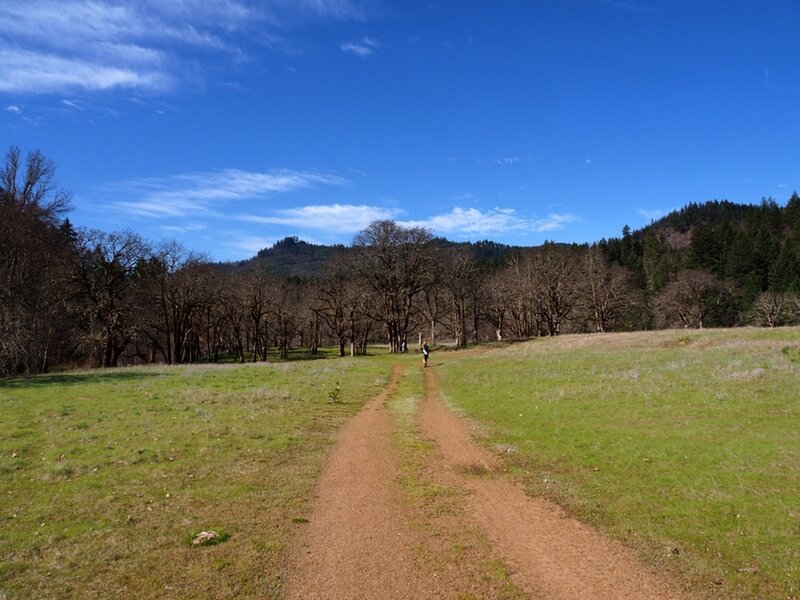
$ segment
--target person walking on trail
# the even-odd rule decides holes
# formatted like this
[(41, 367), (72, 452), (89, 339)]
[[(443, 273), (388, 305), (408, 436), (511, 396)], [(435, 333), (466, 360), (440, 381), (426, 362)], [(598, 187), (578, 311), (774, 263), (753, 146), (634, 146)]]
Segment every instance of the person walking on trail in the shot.
[(428, 362), (430, 351), (428, 344), (426, 340), (422, 340), (422, 350), (423, 366), (426, 367), (428, 366)]

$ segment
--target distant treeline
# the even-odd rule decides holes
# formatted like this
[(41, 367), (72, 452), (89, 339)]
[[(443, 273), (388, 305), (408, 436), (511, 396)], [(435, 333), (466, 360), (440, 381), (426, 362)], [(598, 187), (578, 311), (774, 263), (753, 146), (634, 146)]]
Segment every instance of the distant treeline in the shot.
[(340, 355), (365, 353), (369, 343), (387, 343), (393, 352), (404, 352), (424, 335), (432, 343), (444, 340), (460, 345), (485, 340), (519, 339), (572, 332), (628, 330), (661, 327), (700, 327), (751, 324), (772, 326), (799, 322), (800, 314), (800, 199), (795, 193), (784, 208), (769, 198), (754, 206), (721, 201), (689, 205), (636, 232), (624, 227), (621, 237), (585, 245), (547, 243), (538, 247), (512, 247), (492, 242), (456, 243), (434, 237), (428, 229), (403, 227), (392, 221), (377, 221), (355, 236), (351, 247), (311, 245), (291, 236), (241, 263), (212, 263), (174, 243), (151, 244), (131, 231), (109, 233), (76, 229), (66, 217), (71, 197), (56, 187), (54, 164), (36, 151), (23, 159), (18, 148), (11, 147), (0, 170), (0, 375), (43, 372), (58, 367), (235, 360), (262, 361), (273, 355), (287, 358), (290, 348), (302, 347), (314, 354), (322, 343), (338, 345)]

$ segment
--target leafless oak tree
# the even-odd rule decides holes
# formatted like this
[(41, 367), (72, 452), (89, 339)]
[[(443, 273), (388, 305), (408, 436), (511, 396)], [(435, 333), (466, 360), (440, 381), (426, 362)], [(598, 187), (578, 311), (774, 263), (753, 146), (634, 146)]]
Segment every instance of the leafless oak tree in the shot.
[(354, 238), (354, 246), (358, 254), (357, 271), (377, 301), (373, 317), (384, 326), (391, 353), (401, 352), (407, 349), (411, 321), (414, 314), (415, 301), (418, 295), (429, 283), (431, 278), (429, 247), (432, 236), (427, 229), (415, 227), (405, 228), (390, 220), (374, 221)]

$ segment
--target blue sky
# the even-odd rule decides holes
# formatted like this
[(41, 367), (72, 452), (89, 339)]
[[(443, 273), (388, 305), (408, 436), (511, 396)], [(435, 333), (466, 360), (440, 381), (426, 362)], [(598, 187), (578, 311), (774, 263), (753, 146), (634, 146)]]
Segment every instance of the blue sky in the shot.
[(215, 260), (240, 260), (290, 234), (315, 243), (350, 243), (354, 234), (379, 217), (425, 226), (450, 239), (533, 245), (544, 241), (591, 242), (618, 234), (625, 223), (636, 229), (685, 203), (719, 199), (753, 203), (768, 195), (783, 203), (800, 184), (800, 58), (797, 48), (800, 4), (794, 0), (508, 0), (504, 1), (284, 0), (2, 0), (0, 10), (0, 151), (14, 144), (26, 151), (38, 149), (56, 162), (58, 182), (74, 195), (73, 224), (107, 231), (134, 230), (150, 241), (173, 239)]

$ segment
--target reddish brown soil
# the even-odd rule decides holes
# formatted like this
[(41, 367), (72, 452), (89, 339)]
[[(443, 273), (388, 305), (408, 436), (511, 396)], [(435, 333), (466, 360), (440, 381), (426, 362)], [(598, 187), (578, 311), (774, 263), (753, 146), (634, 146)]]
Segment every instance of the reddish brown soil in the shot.
[(520, 486), (508, 480), (502, 475), (499, 458), (473, 441), (466, 423), (447, 408), (441, 400), (433, 371), (429, 369), (426, 373), (426, 394), (419, 417), (423, 431), (437, 442), (450, 476), (462, 487), (470, 492), (467, 503), (469, 513), (480, 525), (488, 537), (492, 546), (510, 569), (512, 578), (520, 588), (532, 594), (534, 598), (553, 599), (677, 599), (678, 595), (644, 569), (628, 549), (575, 520), (567, 517), (558, 506), (546, 500), (528, 496)]
[[(401, 476), (396, 447), (391, 444), (396, 423), (384, 405), (395, 389), (402, 372), (398, 366), (386, 388), (344, 426), (321, 475), (311, 516), (295, 549), (293, 565), (286, 589), (290, 599), (408, 599), (465, 597), (465, 591), (456, 581), (474, 580), (487, 556), (478, 550), (445, 572), (436, 573), (424, 560), (419, 548), (436, 547), (431, 532), (417, 528), (397, 479)], [(463, 490), (460, 509), (447, 518), (457, 520), (449, 529), (481, 530), (490, 545), (490, 555), (503, 561), (517, 589), (538, 599), (673, 599), (680, 597), (647, 571), (626, 548), (567, 516), (554, 504), (528, 495), (502, 474), (500, 458), (473, 441), (468, 423), (453, 413), (440, 400), (434, 369), (426, 369), (426, 395), (417, 417), (419, 429), (436, 444), (427, 470), (443, 485)], [(479, 597), (496, 597), (510, 592), (496, 587), (476, 591)]]
[(402, 372), (400, 368), (395, 368), (391, 381), (381, 393), (366, 404), (361, 412), (346, 423), (331, 453), (318, 485), (314, 507), (305, 532), (296, 552), (294, 569), (287, 583), (288, 597), (300, 600), (322, 599), (415, 598), (437, 597), (425, 583), (414, 576), (419, 569), (413, 549), (415, 543), (401, 489), (397, 481), (399, 473), (391, 443), (395, 423), (383, 404), (396, 387)]

